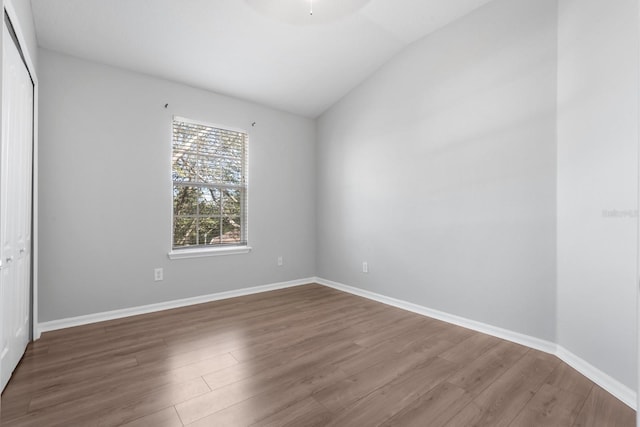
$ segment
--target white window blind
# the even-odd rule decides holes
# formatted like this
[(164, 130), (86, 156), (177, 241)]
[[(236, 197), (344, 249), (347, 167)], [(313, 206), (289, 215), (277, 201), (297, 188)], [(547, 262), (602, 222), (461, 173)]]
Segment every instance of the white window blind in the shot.
[(172, 171), (173, 189), (173, 217), (172, 250), (227, 246), (247, 246), (247, 182), (248, 136), (245, 132), (219, 128), (175, 116), (173, 123)]

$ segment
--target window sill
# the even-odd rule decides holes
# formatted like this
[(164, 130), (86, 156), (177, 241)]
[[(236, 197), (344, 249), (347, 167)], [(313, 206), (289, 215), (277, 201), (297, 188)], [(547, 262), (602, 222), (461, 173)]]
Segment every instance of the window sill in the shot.
[(169, 259), (179, 259), (194, 258), (229, 255), (249, 253), (252, 249), (250, 246), (242, 246), (240, 247), (231, 247), (209, 248), (186, 249), (171, 251), (168, 254)]

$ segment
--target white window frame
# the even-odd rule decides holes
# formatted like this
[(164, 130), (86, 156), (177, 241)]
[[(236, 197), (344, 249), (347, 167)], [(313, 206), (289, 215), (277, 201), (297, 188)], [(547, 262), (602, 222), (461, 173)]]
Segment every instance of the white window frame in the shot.
[[(173, 247), (174, 239), (174, 197), (173, 193), (174, 181), (171, 177), (171, 206), (170, 204), (171, 214), (170, 251), (167, 256), (171, 259), (198, 258), (203, 257), (226, 255), (243, 254), (250, 252), (252, 249), (248, 242), (248, 193), (249, 189), (248, 180), (248, 140), (245, 147), (245, 169), (244, 173), (246, 185), (244, 189), (245, 193), (244, 210), (246, 211), (241, 214), (246, 222), (243, 227), (247, 237), (246, 244), (232, 245), (225, 245), (205, 247), (201, 246), (196, 247), (176, 248)], [(170, 140), (171, 146), (170, 152), (171, 156), (170, 168), (173, 169), (173, 142), (174, 122), (177, 121), (215, 128), (235, 132), (244, 133), (248, 139), (249, 134), (246, 130), (186, 118), (179, 116), (173, 116), (171, 122), (171, 136)]]

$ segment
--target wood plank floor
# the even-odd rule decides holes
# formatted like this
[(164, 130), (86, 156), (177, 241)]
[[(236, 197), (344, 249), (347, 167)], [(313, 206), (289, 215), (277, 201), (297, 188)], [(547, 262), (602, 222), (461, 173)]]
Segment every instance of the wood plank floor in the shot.
[(46, 333), (30, 346), (1, 398), (1, 426), (177, 426), (560, 426), (635, 426), (635, 412), (555, 357), (519, 345), (314, 284)]

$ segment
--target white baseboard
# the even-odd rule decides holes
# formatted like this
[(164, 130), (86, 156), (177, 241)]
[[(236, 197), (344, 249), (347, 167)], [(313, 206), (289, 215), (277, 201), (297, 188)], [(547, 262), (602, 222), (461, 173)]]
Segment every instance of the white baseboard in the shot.
[(350, 286), (320, 278), (315, 278), (317, 283), (366, 298), (409, 311), (477, 331), (513, 342), (551, 354), (555, 354), (556, 350), (556, 344), (551, 342), (490, 325), (484, 323), (436, 310), (419, 305)]
[(608, 392), (633, 409), (637, 411), (637, 393), (633, 390), (587, 362), (583, 359), (561, 346), (557, 347), (556, 356), (573, 368)]
[(252, 287), (206, 295), (164, 302), (122, 309), (86, 315), (62, 319), (39, 323), (37, 327), (37, 336), (44, 332), (56, 330), (126, 317), (193, 305), (231, 298), (270, 291), (298, 286), (313, 283), (315, 278), (302, 279), (265, 285)]
[(513, 342), (538, 350), (555, 355), (569, 365), (627, 405), (633, 409), (637, 410), (637, 393), (631, 389), (564, 348), (555, 343), (480, 322), (429, 308), (347, 285), (317, 277), (313, 279), (316, 283), (402, 309), (450, 323)]

